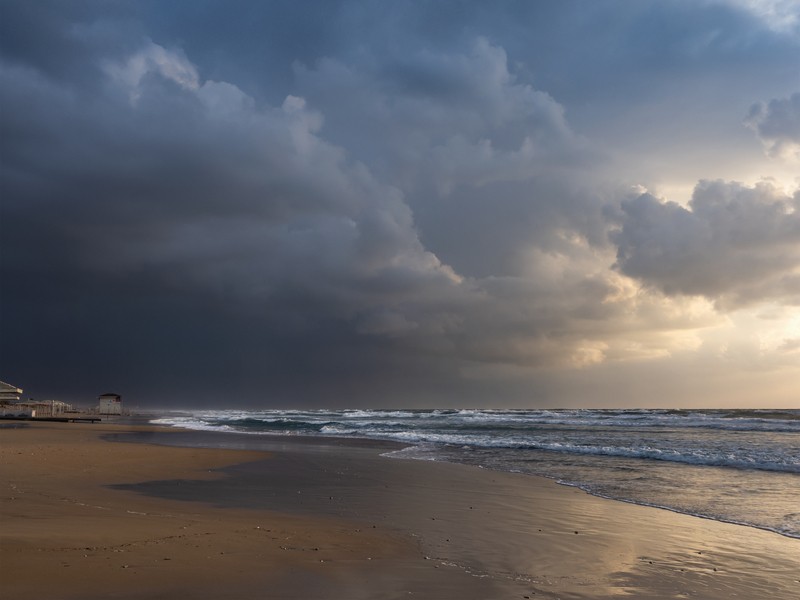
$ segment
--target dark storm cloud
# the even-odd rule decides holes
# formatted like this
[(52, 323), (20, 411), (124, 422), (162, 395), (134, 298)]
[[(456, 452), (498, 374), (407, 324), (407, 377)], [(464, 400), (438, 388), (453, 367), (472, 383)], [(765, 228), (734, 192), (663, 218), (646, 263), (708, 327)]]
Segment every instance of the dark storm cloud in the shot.
[[(603, 114), (616, 114), (664, 92), (672, 68), (704, 72), (745, 62), (767, 80), (767, 59), (782, 42), (741, 9), (718, 3), (678, 3), (658, 7), (636, 3), (510, 3), (500, 10), (479, 2), (269, 2), (190, 2), (3, 2), (0, 24), (0, 124), (2, 168), (2, 346), (4, 377), (39, 392), (83, 399), (110, 388), (161, 403), (390, 404), (526, 402), (554, 389), (543, 372), (667, 356), (671, 349), (696, 343), (687, 333), (713, 323), (715, 317), (674, 294), (701, 295), (729, 307), (765, 297), (789, 303), (796, 297), (797, 219), (788, 208), (798, 202), (771, 188), (718, 183), (699, 186), (690, 210), (629, 194), (631, 173), (609, 172), (609, 150), (582, 133)], [(664, 292), (641, 291), (638, 280)], [(731, 125), (740, 128), (741, 107)]]
[[(478, 276), (520, 274), (520, 243), (547, 245), (552, 243), (552, 227), (575, 228), (599, 241), (606, 225), (596, 222), (603, 201), (589, 183), (590, 168), (598, 159), (597, 152), (570, 128), (561, 105), (549, 95), (517, 79), (510, 71), (505, 51), (480, 37), (467, 50), (444, 53), (424, 50), (378, 66), (369, 61), (351, 64), (325, 59), (312, 68), (298, 66), (298, 88), (312, 106), (325, 106), (325, 133), (366, 158), (371, 169), (404, 190), (426, 245), (464, 275)], [(459, 227), (447, 226), (456, 214)]]
[[(330, 385), (357, 376), (353, 371), (373, 345), (362, 336), (395, 335), (405, 329), (441, 329), (438, 304), (447, 305), (459, 278), (421, 245), (400, 191), (375, 180), (368, 170), (316, 135), (322, 119), (298, 98), (288, 96), (281, 107), (255, 107), (253, 100), (228, 83), (199, 80), (195, 69), (182, 54), (147, 42), (127, 60), (103, 62), (106, 80), (99, 93), (85, 93), (18, 64), (3, 64), (4, 96), (3, 130), (15, 134), (4, 153), (4, 224), (9, 227), (4, 274), (34, 298), (30, 307), (20, 294), (8, 308), (31, 327), (39, 311), (55, 322), (61, 337), (39, 353), (64, 355), (64, 370), (79, 368), (66, 348), (74, 346), (88, 368), (104, 369), (127, 359), (145, 372), (164, 379), (157, 364), (168, 355), (185, 377), (187, 364), (216, 363), (212, 370), (247, 381), (249, 372), (277, 374), (276, 386), (317, 372)], [(27, 336), (23, 327), (10, 326), (11, 340)], [(425, 312), (418, 318), (403, 315), (421, 304)], [(181, 339), (201, 339), (203, 349)], [(391, 343), (383, 349), (391, 365)], [(309, 389), (326, 386), (306, 381)], [(375, 376), (387, 369), (372, 367)], [(334, 385), (324, 397), (337, 393)]]
[(79, 2), (61, 2), (57, 0), (41, 0), (34, 2), (21, 2), (14, 0), (3, 0), (0, 4), (0, 50), (3, 60), (35, 69), (47, 77), (65, 84), (88, 86), (100, 76), (98, 59), (124, 56), (139, 46), (144, 31), (132, 17), (131, 4), (126, 2), (95, 0), (83, 0)]

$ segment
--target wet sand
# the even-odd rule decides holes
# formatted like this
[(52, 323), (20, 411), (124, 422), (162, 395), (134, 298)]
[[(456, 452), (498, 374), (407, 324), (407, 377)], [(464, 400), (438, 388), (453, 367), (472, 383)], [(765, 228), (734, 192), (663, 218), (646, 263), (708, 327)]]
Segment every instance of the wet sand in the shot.
[(377, 443), (214, 434), (121, 425), (33, 423), (26, 427), (0, 428), (0, 562), (3, 566), (0, 598), (54, 598), (438, 598), (480, 599), (503, 598), (797, 598), (800, 594), (800, 541), (763, 531), (602, 499), (535, 477), (493, 472), (467, 466), (386, 458), (379, 455), (398, 446)]

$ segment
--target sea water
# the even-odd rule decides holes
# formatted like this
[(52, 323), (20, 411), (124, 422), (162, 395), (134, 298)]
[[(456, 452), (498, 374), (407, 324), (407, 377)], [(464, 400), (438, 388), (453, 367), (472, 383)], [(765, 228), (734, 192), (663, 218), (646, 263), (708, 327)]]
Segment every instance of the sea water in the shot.
[(157, 423), (201, 430), (258, 434), (352, 437), (398, 441), (409, 445), (387, 455), (391, 457), (463, 463), (489, 469), (548, 477), (599, 496), (770, 530), (791, 537), (800, 538), (800, 410), (557, 410), (523, 409), (515, 410), (325, 410), (197, 411), (155, 419)]

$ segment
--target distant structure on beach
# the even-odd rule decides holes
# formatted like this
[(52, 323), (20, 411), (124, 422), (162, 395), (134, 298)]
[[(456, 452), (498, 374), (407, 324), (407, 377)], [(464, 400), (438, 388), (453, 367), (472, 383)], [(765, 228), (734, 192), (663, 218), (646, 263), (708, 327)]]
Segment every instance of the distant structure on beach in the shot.
[(69, 412), (73, 412), (72, 406), (64, 402), (55, 400), (48, 400), (38, 401), (32, 399), (18, 402), (8, 405), (12, 410), (11, 414), (17, 414), (20, 416), (27, 416), (40, 418), (51, 417), (59, 417)]
[(26, 416), (31, 417), (35, 415), (35, 411), (27, 407), (19, 405), (20, 396), (23, 390), (5, 382), (0, 381), (0, 416)]
[(21, 388), (18, 388), (10, 384), (0, 381), (0, 403), (4, 404), (7, 403), (13, 403), (18, 402), (23, 391)]
[(7, 383), (0, 381), (0, 416), (27, 417), (57, 417), (72, 411), (72, 406), (61, 401), (51, 400), (37, 401), (33, 399), (23, 400), (19, 400), (23, 390)]
[(122, 400), (120, 395), (113, 393), (106, 393), (98, 396), (98, 413), (102, 415), (122, 415)]

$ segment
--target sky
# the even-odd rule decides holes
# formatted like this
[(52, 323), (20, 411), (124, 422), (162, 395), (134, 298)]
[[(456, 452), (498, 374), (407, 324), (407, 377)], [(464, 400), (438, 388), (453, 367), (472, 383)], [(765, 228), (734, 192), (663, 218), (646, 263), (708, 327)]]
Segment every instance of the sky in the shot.
[(25, 389), (24, 396), (89, 404), (101, 393), (118, 392), (129, 407), (800, 407), (800, 2), (793, 0), (402, 1), (304, 0), (88, 1), (0, 0), (0, 379)]

